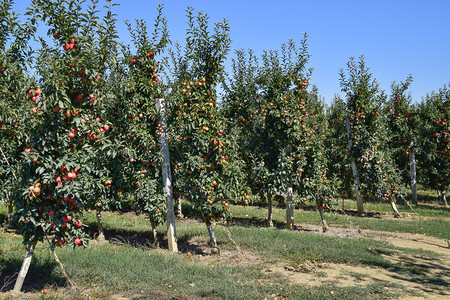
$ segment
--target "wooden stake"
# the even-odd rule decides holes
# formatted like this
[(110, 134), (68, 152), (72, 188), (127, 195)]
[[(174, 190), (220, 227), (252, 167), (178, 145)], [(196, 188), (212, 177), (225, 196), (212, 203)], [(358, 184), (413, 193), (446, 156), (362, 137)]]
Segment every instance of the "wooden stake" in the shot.
[(272, 210), (273, 212), (272, 201), (272, 196), (268, 191), (267, 196), (268, 214), (268, 219), (269, 227), (273, 227), (274, 226), (273, 221), (273, 215)]
[(164, 191), (166, 198), (167, 212), (167, 226), (168, 228), (167, 233), (168, 243), (168, 247), (171, 252), (178, 252), (178, 248), (176, 238), (175, 216), (174, 211), (173, 195), (172, 186), (171, 171), (169, 150), (167, 128), (167, 122), (166, 117), (165, 104), (164, 99), (157, 98), (156, 101), (156, 107), (159, 112), (161, 117), (162, 133), (160, 137), (161, 151), (163, 155), (162, 172)]
[(292, 229), (292, 228), (294, 224), (294, 212), (293, 193), (293, 188), (291, 187), (289, 187), (287, 191), (286, 204), (286, 223), (287, 229)]
[(416, 172), (416, 168), (415, 153), (413, 149), (409, 154), (410, 164), (410, 173), (411, 183), (412, 201), (414, 205), (417, 205), (418, 204), (417, 193), (417, 189)]

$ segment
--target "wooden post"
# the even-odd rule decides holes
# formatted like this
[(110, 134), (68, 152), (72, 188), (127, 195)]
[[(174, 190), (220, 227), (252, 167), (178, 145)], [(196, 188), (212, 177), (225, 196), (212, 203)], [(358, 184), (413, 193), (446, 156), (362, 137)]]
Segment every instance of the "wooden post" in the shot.
[(417, 205), (418, 204), (417, 193), (417, 187), (416, 172), (416, 168), (415, 153), (413, 149), (409, 154), (410, 164), (410, 173), (411, 183), (412, 201), (414, 205)]
[(273, 221), (273, 211), (272, 200), (272, 196), (268, 191), (267, 196), (268, 214), (268, 219), (269, 227), (273, 227), (274, 226)]
[[(356, 198), (358, 215), (360, 216), (364, 215), (364, 210), (363, 203), (359, 189), (360, 184), (360, 180), (356, 164), (353, 157), (352, 158), (352, 162), (351, 164), (354, 181), (354, 189)], [(347, 124), (347, 135), (349, 147), (349, 151), (351, 154), (352, 146), (352, 140), (350, 134), (350, 121), (348, 117), (346, 118)]]
[(292, 186), (287, 189), (286, 204), (286, 223), (287, 229), (292, 229), (292, 228), (294, 224), (294, 211), (293, 194), (293, 190)]
[(176, 238), (175, 216), (174, 211), (173, 195), (172, 186), (171, 171), (169, 150), (167, 130), (167, 122), (166, 117), (165, 104), (164, 99), (159, 99), (159, 97), (156, 101), (156, 106), (161, 116), (162, 133), (160, 137), (161, 151), (163, 155), (162, 172), (164, 191), (166, 198), (167, 212), (167, 226), (168, 228), (167, 233), (168, 243), (168, 247), (171, 252), (178, 252), (178, 248)]

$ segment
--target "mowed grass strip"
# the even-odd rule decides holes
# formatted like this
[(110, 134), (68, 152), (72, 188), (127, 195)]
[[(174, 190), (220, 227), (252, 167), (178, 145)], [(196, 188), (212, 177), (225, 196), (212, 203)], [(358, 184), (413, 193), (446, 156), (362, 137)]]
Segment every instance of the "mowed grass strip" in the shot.
[[(355, 226), (361, 229), (367, 229), (377, 231), (402, 232), (416, 234), (424, 234), (444, 239), (450, 239), (450, 215), (448, 218), (448, 209), (424, 208), (421, 211), (428, 212), (432, 217), (427, 216), (416, 215), (414, 219), (407, 218), (403, 219), (363, 217), (352, 216), (348, 214), (343, 214), (339, 211), (325, 213), (325, 215), (328, 225), (332, 227), (339, 227), (352, 228)], [(233, 217), (232, 222), (244, 226), (258, 226), (263, 227), (267, 226), (266, 220), (267, 218), (267, 208), (263, 207), (253, 206), (244, 207), (242, 206), (231, 206), (231, 210)], [(294, 211), (294, 222), (297, 224), (302, 224), (321, 225), (319, 213), (310, 207), (306, 207), (305, 209), (301, 208)], [(275, 224), (279, 227), (285, 227), (286, 217), (285, 208), (273, 208), (273, 219)], [(371, 204), (384, 210), (368, 210), (372, 206), (368, 206), (366, 212), (374, 213), (378, 211), (382, 211), (387, 210), (388, 204)], [(438, 218), (435, 218), (437, 211), (441, 212)]]
[[(278, 297), (298, 299), (350, 299), (356, 296), (361, 299), (375, 298), (392, 296), (386, 287), (394, 287), (389, 284), (376, 284), (365, 286), (341, 288), (332, 285), (314, 288), (288, 283), (276, 273), (264, 273), (256, 266), (227, 265), (209, 265), (199, 264), (196, 258), (191, 258), (183, 254), (171, 254), (166, 251), (137, 248), (125, 245), (104, 244), (83, 249), (58, 249), (57, 253), (69, 276), (84, 290), (94, 290), (96, 295), (102, 295), (105, 300), (112, 295), (129, 296), (139, 294), (144, 298), (148, 295), (160, 295), (164, 297), (178, 296), (194, 299), (205, 297), (213, 299), (261, 299)], [(45, 244), (40, 243), (36, 250), (25, 285), (28, 292), (37, 293), (43, 288), (48, 288), (50, 294), (66, 283), (59, 268)], [(19, 268), (24, 251), (21, 240), (6, 234), (0, 234), (2, 245), (1, 266), (8, 265), (8, 269), (1, 269), (0, 278), (4, 278)]]

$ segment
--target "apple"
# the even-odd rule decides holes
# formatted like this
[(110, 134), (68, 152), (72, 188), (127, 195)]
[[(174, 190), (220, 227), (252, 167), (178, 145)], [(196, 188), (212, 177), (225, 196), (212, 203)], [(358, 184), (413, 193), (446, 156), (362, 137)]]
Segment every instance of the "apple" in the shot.
[(105, 124), (103, 127), (104, 131), (108, 131), (110, 129), (109, 125)]
[(41, 194), (41, 190), (40, 187), (36, 187), (38, 186), (34, 187), (33, 192), (36, 196), (39, 196)]
[(80, 221), (76, 221), (75, 224), (75, 226), (79, 228), (82, 227), (83, 223)]
[(75, 137), (75, 134), (72, 132), (71, 131), (68, 135), (70, 139), (71, 137), (71, 139)]
[(82, 246), (83, 245), (81, 240), (78, 238), (77, 237), (74, 241), (74, 244), (78, 246)]

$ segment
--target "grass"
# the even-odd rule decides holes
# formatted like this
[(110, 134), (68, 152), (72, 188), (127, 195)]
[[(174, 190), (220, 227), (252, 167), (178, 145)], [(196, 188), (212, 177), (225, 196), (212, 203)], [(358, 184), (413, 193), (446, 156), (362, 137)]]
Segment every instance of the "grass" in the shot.
[[(193, 219), (177, 221), (177, 234), (180, 252), (175, 254), (149, 248), (152, 237), (149, 221), (144, 217), (129, 213), (103, 213), (103, 223), (107, 238), (121, 242), (92, 245), (85, 249), (58, 249), (57, 253), (71, 278), (94, 299), (108, 299), (115, 295), (152, 299), (166, 299), (173, 296), (182, 299), (272, 299), (276, 297), (290, 299), (354, 299), (387, 298), (400, 295), (401, 287), (381, 282), (361, 286), (341, 287), (330, 285), (315, 287), (305, 286), (288, 281), (278, 273), (264, 272), (268, 265), (285, 265), (298, 266), (308, 261), (370, 266), (388, 270), (408, 279), (433, 288), (449, 287), (441, 277), (430, 277), (427, 267), (411, 263), (397, 264), (387, 258), (397, 256), (419, 256), (431, 261), (439, 256), (434, 252), (394, 247), (387, 243), (365, 238), (343, 238), (283, 229), (285, 225), (285, 210), (274, 208), (274, 223), (279, 228), (266, 228), (267, 209), (254, 206), (231, 206), (234, 218), (227, 227), (233, 239), (241, 249), (261, 258), (261, 264), (246, 264), (232, 260), (203, 262), (196, 254), (207, 256), (205, 248), (209, 236), (205, 225)], [(367, 204), (365, 209), (375, 217), (362, 218), (327, 212), (328, 225), (335, 227), (350, 227), (354, 224), (363, 229), (419, 233), (449, 239), (448, 211), (429, 206), (421, 206), (414, 208), (421, 216), (407, 220), (387, 218), (383, 214), (381, 218), (376, 218), (375, 212), (390, 212), (387, 204)], [(66, 286), (67, 282), (47, 246), (41, 243), (37, 247), (24, 287), (31, 297), (44, 287), (49, 289), (57, 299), (70, 298), (77, 299), (74, 295), (58, 294), (58, 286)], [(19, 270), (25, 250), (21, 237), (8, 233), (0, 227), (0, 291), (6, 281)], [(319, 214), (310, 207), (295, 211), (294, 220), (303, 224), (321, 224)], [(221, 250), (235, 252), (236, 248), (222, 227), (217, 224), (214, 228)], [(89, 214), (86, 220), (92, 235), (96, 230), (95, 214)], [(7, 209), (5, 205), (0, 205), (0, 220), (6, 220)], [(158, 231), (164, 249), (165, 226), (160, 225)], [(353, 202), (345, 201), (344, 206), (349, 213), (354, 209)], [(325, 270), (312, 275), (318, 278), (327, 276)], [(410, 207), (398, 206), (404, 214)], [(188, 257), (186, 250), (194, 254)], [(80, 299), (88, 298), (80, 294)]]
[[(107, 298), (115, 294), (128, 296), (138, 294), (144, 297), (155, 297), (165, 295), (164, 300), (169, 295), (191, 299), (206, 297), (213, 299), (263, 299), (272, 295), (295, 299), (350, 299), (350, 295), (366, 298), (375, 295), (382, 297), (390, 296), (387, 290), (388, 284), (379, 284), (362, 287), (341, 288), (333, 286), (325, 288), (306, 288), (299, 285), (286, 283), (275, 273), (264, 273), (256, 266), (224, 265), (217, 265), (213, 266), (198, 264), (195, 259), (179, 254), (170, 254), (164, 251), (147, 251), (127, 245), (106, 244), (85, 249), (59, 249), (57, 252), (60, 259), (66, 266), (66, 270), (73, 281), (87, 289), (96, 289), (96, 296)], [(49, 250), (43, 245), (39, 243), (25, 285), (31, 292), (29, 284), (33, 282), (32, 288), (37, 290), (47, 287), (50, 291), (56, 289), (52, 284), (60, 286), (66, 284), (59, 268), (54, 261)], [(19, 269), (24, 249), (19, 238), (12, 238), (4, 234), (0, 234), (1, 248), (4, 254), (1, 258), (1, 265), (6, 267), (1, 271), (2, 277)]]
[[(450, 239), (450, 214), (448, 209), (425, 206), (420, 206), (413, 209), (420, 215), (415, 214), (407, 205), (399, 205), (400, 212), (404, 214), (414, 214), (414, 219), (408, 218), (394, 219), (378, 212), (390, 212), (390, 206), (384, 203), (369, 203), (364, 206), (367, 214), (373, 217), (354, 217), (356, 205), (353, 201), (345, 201), (344, 207), (349, 207), (350, 212), (344, 215), (339, 209), (325, 214), (329, 226), (336, 227), (343, 227), (352, 228), (354, 224), (361, 229), (367, 229), (379, 231), (402, 232), (424, 234), (444, 239)], [(237, 206), (233, 206), (231, 210), (233, 215), (234, 222), (244, 226), (266, 226), (267, 210), (265, 207), (251, 206), (247, 207)], [(321, 221), (318, 212), (312, 207), (304, 207), (294, 211), (294, 221), (298, 224), (305, 224), (320, 225)], [(279, 227), (285, 227), (285, 210), (280, 208), (274, 208), (273, 213), (274, 224)]]

